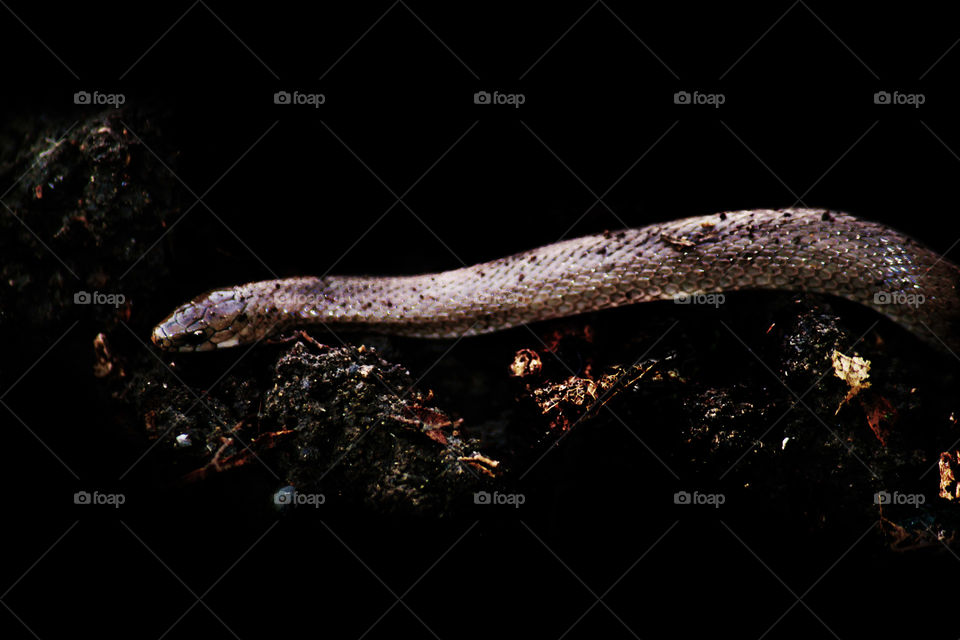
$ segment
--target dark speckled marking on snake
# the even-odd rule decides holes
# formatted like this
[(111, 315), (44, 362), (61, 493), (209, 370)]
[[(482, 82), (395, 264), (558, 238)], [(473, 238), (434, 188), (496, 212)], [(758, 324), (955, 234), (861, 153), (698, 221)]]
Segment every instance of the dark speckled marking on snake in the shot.
[(940, 349), (957, 343), (960, 330), (960, 268), (921, 244), (889, 227), (838, 212), (806, 209), (733, 211), (654, 224), (646, 227), (567, 240), (478, 265), (432, 274), (395, 277), (303, 277), (249, 283), (205, 293), (175, 309), (153, 332), (153, 343), (167, 350), (202, 351), (250, 343), (297, 326), (322, 324), (336, 330), (350, 328), (428, 338), (446, 338), (497, 331), (527, 323), (683, 295), (695, 295), (753, 289), (801, 291), (833, 295), (871, 307)]

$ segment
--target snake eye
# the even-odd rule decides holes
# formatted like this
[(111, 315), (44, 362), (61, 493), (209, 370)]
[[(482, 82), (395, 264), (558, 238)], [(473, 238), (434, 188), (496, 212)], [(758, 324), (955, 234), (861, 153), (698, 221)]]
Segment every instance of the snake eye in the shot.
[(200, 329), (184, 335), (184, 342), (192, 346), (197, 346), (207, 341), (208, 337), (204, 330)]

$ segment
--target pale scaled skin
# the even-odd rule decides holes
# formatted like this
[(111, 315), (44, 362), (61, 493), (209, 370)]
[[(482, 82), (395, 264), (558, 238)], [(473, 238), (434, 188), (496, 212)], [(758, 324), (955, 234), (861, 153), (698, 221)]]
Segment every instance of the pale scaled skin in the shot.
[(255, 282), (208, 292), (181, 306), (155, 328), (152, 339), (159, 346), (168, 350), (201, 351), (251, 343), (297, 326), (323, 325), (335, 330), (349, 328), (429, 338), (447, 338), (491, 332), (528, 323), (641, 302), (672, 299), (679, 294), (706, 294), (752, 289), (800, 291), (834, 295), (869, 306), (940, 348), (954, 345), (960, 331), (960, 271), (954, 264), (893, 229), (842, 213), (803, 209), (728, 212), (655, 224), (645, 227), (567, 240), (485, 263), (441, 273), (398, 277), (307, 277)]

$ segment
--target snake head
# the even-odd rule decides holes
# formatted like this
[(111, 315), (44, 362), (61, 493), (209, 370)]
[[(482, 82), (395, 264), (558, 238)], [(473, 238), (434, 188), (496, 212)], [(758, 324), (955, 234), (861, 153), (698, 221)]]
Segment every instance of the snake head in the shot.
[(245, 297), (238, 288), (211, 291), (195, 298), (177, 308), (153, 330), (152, 339), (153, 343), (164, 350), (185, 352), (200, 351), (207, 351), (236, 345), (258, 337), (250, 338), (251, 328), (247, 319)]

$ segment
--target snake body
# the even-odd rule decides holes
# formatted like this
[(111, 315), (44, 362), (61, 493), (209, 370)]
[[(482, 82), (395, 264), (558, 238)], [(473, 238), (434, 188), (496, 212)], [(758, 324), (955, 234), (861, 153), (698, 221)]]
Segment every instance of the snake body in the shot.
[(210, 291), (180, 306), (155, 328), (152, 339), (160, 348), (183, 351), (204, 351), (254, 342), (296, 326), (320, 324), (336, 329), (351, 328), (429, 338), (446, 338), (490, 332), (523, 324), (647, 301), (676, 299), (681, 302), (702, 295), (750, 289), (801, 291), (834, 295), (869, 306), (935, 345), (946, 348), (960, 331), (960, 268), (910, 238), (886, 226), (837, 212), (807, 209), (737, 211), (678, 220), (562, 241), (490, 262), (439, 273), (394, 277), (306, 277), (261, 281)]

